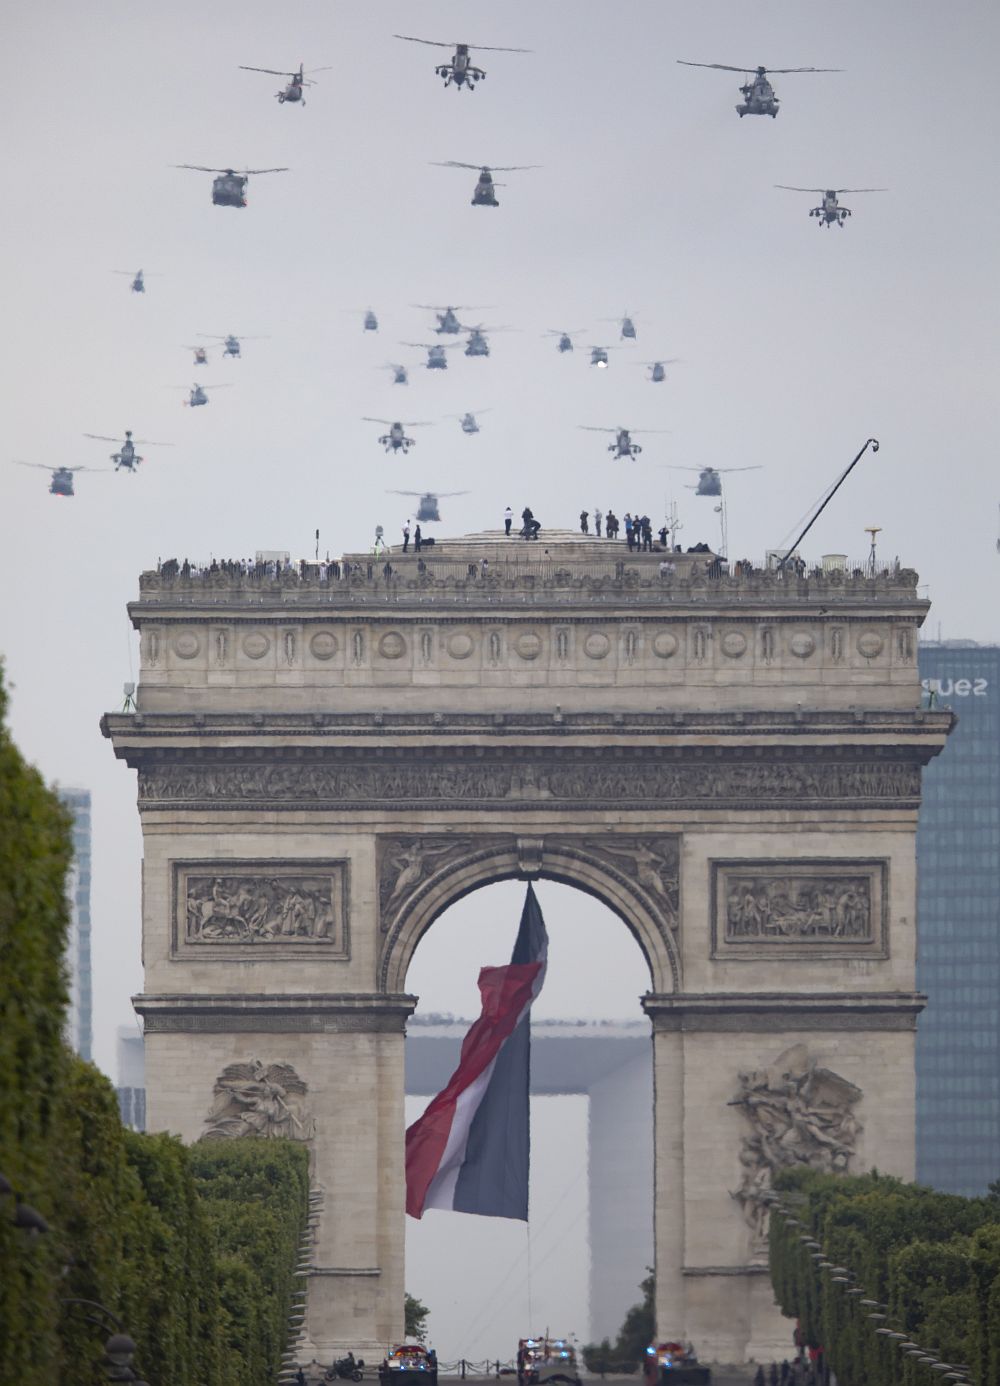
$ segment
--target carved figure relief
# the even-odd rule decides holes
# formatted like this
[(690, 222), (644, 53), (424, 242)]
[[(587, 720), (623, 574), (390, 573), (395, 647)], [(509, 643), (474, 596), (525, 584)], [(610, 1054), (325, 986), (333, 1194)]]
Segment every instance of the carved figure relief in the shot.
[(422, 662), (426, 665), (430, 663), (433, 651), (433, 641), (432, 632), (428, 629), (423, 629), (420, 635), (420, 645)]
[(835, 663), (840, 663), (843, 659), (843, 639), (844, 633), (842, 627), (835, 627), (831, 633), (831, 652), (832, 658)]
[(293, 664), (295, 658), (296, 644), (296, 639), (295, 632), (291, 630), (285, 630), (283, 638), (285, 662), (289, 665)]
[(268, 1139), (281, 1137), (307, 1141), (315, 1136), (315, 1122), (306, 1110), (305, 1100), (308, 1089), (291, 1065), (284, 1063), (265, 1064), (257, 1058), (251, 1061), (227, 1065), (216, 1081), (212, 1105), (205, 1119), (203, 1139), (211, 1140), (252, 1137)]
[(584, 839), (586, 848), (597, 859), (616, 863), (629, 862), (629, 874), (651, 896), (654, 903), (664, 915), (671, 930), (676, 930), (679, 920), (679, 840), (678, 836), (636, 837), (614, 834), (601, 837)]
[(556, 638), (556, 649), (557, 657), (560, 661), (564, 661), (568, 658), (569, 640), (569, 635), (566, 628), (561, 628), (557, 631)]
[(695, 661), (700, 663), (704, 661), (706, 653), (707, 643), (707, 634), (705, 629), (701, 627), (696, 627), (693, 633), (693, 656)]
[(637, 644), (636, 631), (630, 628), (625, 633), (624, 652), (625, 660), (628, 665), (632, 665), (635, 661)]
[(765, 664), (769, 664), (773, 661), (774, 655), (774, 630), (770, 627), (764, 627), (761, 632), (761, 648), (762, 658)]
[(860, 862), (773, 862), (713, 863), (713, 914), (712, 935), (713, 957), (742, 957), (755, 960), (778, 956), (885, 956), (886, 939), (886, 865), (883, 861)]
[(226, 660), (227, 650), (227, 632), (221, 629), (216, 632), (215, 639), (215, 651), (216, 663), (219, 665), (224, 665)]
[(413, 891), (427, 878), (450, 861), (469, 851), (471, 839), (467, 837), (427, 835), (392, 839), (385, 845), (380, 865), (379, 882), (380, 919), (382, 931), (386, 929), (393, 914)]
[(364, 633), (360, 630), (354, 630), (352, 637), (353, 659), (354, 665), (359, 665), (363, 662), (364, 654)]
[(489, 660), (491, 665), (496, 666), (500, 660), (502, 649), (501, 634), (495, 630), (490, 632), (489, 637)]
[(347, 876), (344, 862), (220, 862), (174, 862), (174, 893), (173, 957), (197, 951), (201, 957), (232, 958), (258, 954), (269, 957), (286, 957), (307, 954), (346, 957)]
[(155, 630), (150, 630), (147, 639), (147, 661), (150, 667), (156, 667), (159, 661), (159, 654), (160, 640), (159, 633)]
[(845, 1173), (856, 1151), (858, 1137), (863, 1128), (852, 1111), (863, 1095), (861, 1089), (831, 1070), (818, 1066), (801, 1042), (785, 1050), (766, 1068), (738, 1074), (738, 1092), (728, 1105), (740, 1107), (751, 1129), (742, 1139), (738, 1155), (742, 1171), (739, 1188), (732, 1193), (750, 1230), (752, 1255), (759, 1257), (766, 1253), (768, 1205), (766, 1200), (774, 1175), (783, 1169), (802, 1164), (829, 1173)]

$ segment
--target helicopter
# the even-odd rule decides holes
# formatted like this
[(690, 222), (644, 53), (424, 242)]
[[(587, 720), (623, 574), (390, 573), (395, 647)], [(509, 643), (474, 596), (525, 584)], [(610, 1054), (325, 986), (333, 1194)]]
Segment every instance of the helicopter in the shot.
[[(136, 452), (136, 444), (147, 446), (174, 446), (168, 443), (156, 443), (149, 440), (133, 439), (132, 430), (125, 430), (125, 439), (118, 446), (116, 451), (110, 455), (115, 471), (124, 469), (132, 473), (143, 462), (144, 458)], [(95, 440), (109, 442), (118, 444), (119, 440), (110, 436), (85, 433), (82, 436)]]
[(130, 277), (131, 281), (130, 289), (134, 293), (145, 293), (145, 275), (143, 270), (139, 269), (137, 272), (112, 270), (113, 273)]
[(573, 335), (577, 335), (586, 329), (580, 329), (570, 332), (555, 330), (548, 330), (542, 335), (549, 336), (557, 336), (559, 340), (556, 345), (557, 351), (561, 354), (574, 351), (574, 345), (572, 339)]
[(207, 349), (199, 345), (185, 345), (182, 349), (193, 351), (194, 364), (199, 365), (207, 365), (209, 361)]
[(490, 357), (489, 343), (485, 332), (497, 332), (509, 330), (505, 328), (487, 328), (482, 324), (475, 326), (465, 326), (461, 329), (469, 333), (464, 352), (467, 357)]
[(416, 445), (416, 440), (406, 436), (405, 429), (409, 427), (429, 426), (428, 421), (420, 422), (408, 422), (392, 421), (362, 416), (365, 421), (389, 425), (389, 432), (379, 437), (378, 441), (384, 448), (386, 453), (400, 451), (405, 455), (411, 447)]
[(411, 343), (407, 342), (401, 344), (426, 350), (429, 355), (425, 364), (426, 369), (435, 369), (444, 370), (448, 368), (448, 361), (445, 353), (451, 347), (460, 344), (456, 343), (443, 344)]
[(494, 183), (492, 175), (494, 171), (523, 171), (540, 166), (497, 166), (493, 169), (489, 166), (464, 163), (457, 161), (431, 161), (434, 166), (479, 170), (479, 177), (471, 201), (471, 205), (496, 207), (500, 205), (495, 196), (495, 187), (500, 185)]
[[(303, 65), (301, 62), (297, 72), (290, 72), (239, 65), (240, 70), (244, 70), (281, 76), (289, 78), (288, 83), (283, 90), (275, 94), (279, 104), (290, 103), (298, 103), (305, 106), (304, 86), (313, 84), (309, 76), (304, 73)], [(332, 70), (329, 66), (311, 70), (311, 72), (318, 72)]]
[(851, 210), (838, 204), (838, 196), (843, 193), (863, 193), (884, 191), (888, 189), (880, 188), (850, 189), (846, 188), (836, 189), (807, 188), (793, 187), (788, 185), (774, 185), (785, 190), (815, 193), (822, 194), (822, 204), (810, 210), (809, 216), (818, 218), (818, 225), (828, 227), (834, 223), (842, 228), (846, 219), (852, 215)]
[(608, 354), (608, 348), (603, 346), (592, 346), (589, 349), (591, 353), (590, 366), (603, 369), (607, 369), (609, 363)]
[[(643, 450), (641, 446), (632, 442), (632, 436), (637, 431), (624, 428), (610, 428), (583, 425), (577, 426), (588, 431), (598, 431), (615, 434), (615, 441), (608, 445), (608, 450), (615, 459), (635, 459)], [(642, 432), (654, 432), (661, 433), (667, 430), (642, 430)]]
[(453, 497), (468, 494), (467, 490), (450, 493), (422, 493), (399, 490), (394, 490), (386, 493), (414, 497), (418, 497), (418, 505), (416, 513), (416, 519), (418, 523), (440, 522), (439, 500), (446, 497)]
[(695, 490), (696, 495), (714, 497), (722, 495), (722, 485), (721, 478), (723, 473), (738, 472), (761, 469), (761, 465), (755, 466), (735, 468), (722, 468), (718, 469), (707, 466), (697, 467), (671, 465), (668, 469), (695, 471), (699, 473), (697, 486), (689, 488)]
[(434, 330), (438, 335), (447, 334), (456, 335), (464, 329), (457, 315), (460, 312), (482, 311), (484, 309), (466, 305), (447, 306), (442, 308), (438, 306), (417, 304), (412, 306), (428, 311), (434, 312), (437, 319), (438, 325)]
[[(196, 382), (190, 387), (188, 400), (183, 401), (185, 406), (196, 407), (207, 405), (210, 401), (205, 388)], [(231, 383), (215, 384), (211, 388), (215, 390), (221, 388), (231, 388)], [(185, 387), (169, 387), (173, 388), (187, 388)]]
[(71, 497), (75, 495), (74, 486), (74, 473), (81, 471), (106, 471), (111, 469), (103, 468), (93, 468), (82, 465), (71, 467), (52, 467), (42, 464), (20, 461), (16, 461), (15, 465), (21, 465), (45, 470), (50, 472), (49, 493), (56, 496)]
[[(458, 419), (463, 433), (470, 435), (475, 434), (481, 431), (475, 412), (469, 411), (463, 414), (458, 414), (450, 415), (447, 417)], [(490, 412), (489, 408), (477, 411), (479, 413)]]
[(630, 363), (645, 368), (649, 368), (648, 380), (654, 383), (662, 383), (666, 378), (665, 365), (677, 363), (680, 358), (662, 358), (658, 360)]
[(403, 365), (392, 363), (387, 363), (382, 369), (387, 369), (393, 372), (393, 379), (392, 383), (396, 385), (408, 385), (409, 381), (407, 368)]
[[(749, 114), (777, 117), (780, 102), (767, 76), (768, 68), (757, 66), (754, 74), (740, 88), (744, 100), (735, 107), (740, 117)], [(703, 63), (675, 60), (683, 65), (689, 65), (728, 71), (750, 73), (752, 68), (713, 63)], [(839, 72), (843, 69), (826, 69), (810, 67), (800, 67), (789, 69), (770, 69), (771, 73), (790, 74)]]
[(216, 334), (200, 334), (196, 334), (211, 340), (224, 342), (223, 357), (241, 358), (241, 341), (250, 340), (262, 340), (267, 339), (259, 336), (247, 337), (238, 337), (233, 334), (224, 336)]
[(626, 313), (621, 319), (605, 319), (601, 321), (616, 322), (620, 325), (620, 336), (622, 340), (630, 340), (635, 341), (637, 336), (633, 318)]
[[(472, 92), (476, 83), (486, 78), (486, 72), (472, 64), (469, 52), (474, 45), (427, 40), (416, 36), (392, 35), (400, 40), (418, 42), (427, 45), (455, 49), (451, 61), (435, 67), (435, 74), (443, 79), (445, 88), (454, 83), (457, 91), (464, 85)], [(482, 51), (493, 51), (527, 53), (532, 50), (475, 45)]]
[(238, 172), (231, 169), (219, 169), (184, 164), (172, 167), (217, 174), (212, 186), (212, 201), (214, 205), (241, 208), (247, 207), (246, 186), (250, 175), (286, 171), (290, 171), (285, 167), (262, 169), (248, 169)]

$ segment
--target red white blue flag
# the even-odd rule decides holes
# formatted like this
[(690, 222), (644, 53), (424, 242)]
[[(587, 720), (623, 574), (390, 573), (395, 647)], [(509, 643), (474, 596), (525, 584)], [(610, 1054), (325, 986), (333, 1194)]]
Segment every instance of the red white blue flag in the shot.
[(545, 976), (548, 940), (540, 909), (530, 883), (511, 960), (507, 966), (482, 968), (478, 977), (482, 1012), (463, 1040), (459, 1064), (445, 1088), (406, 1133), (407, 1213), (419, 1219), (429, 1207), (528, 1221), (529, 1146), (530, 1006), (541, 989)]

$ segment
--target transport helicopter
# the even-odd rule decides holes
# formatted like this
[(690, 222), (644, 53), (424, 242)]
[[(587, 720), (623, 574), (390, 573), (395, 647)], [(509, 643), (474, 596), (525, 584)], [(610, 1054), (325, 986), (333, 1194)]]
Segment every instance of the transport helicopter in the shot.
[(378, 441), (384, 448), (387, 453), (401, 451), (404, 455), (415, 445), (417, 441), (407, 436), (405, 430), (410, 427), (430, 426), (429, 421), (404, 422), (373, 418), (369, 416), (362, 416), (364, 421), (389, 425), (389, 432), (379, 437)]
[(83, 471), (106, 471), (111, 470), (106, 468), (94, 468), (81, 465), (73, 467), (51, 467), (44, 464), (31, 463), (17, 460), (14, 464), (45, 470), (50, 472), (49, 493), (56, 496), (71, 497), (75, 495), (74, 484), (74, 474)]
[(704, 63), (675, 60), (680, 64), (749, 74), (746, 82), (740, 88), (744, 101), (735, 107), (741, 119), (746, 114), (776, 117), (779, 109), (779, 100), (767, 76), (768, 72), (782, 74), (820, 73), (839, 72), (843, 69), (827, 69), (811, 67), (802, 67), (787, 69), (767, 69), (763, 66), (745, 67), (713, 63)]
[(287, 167), (263, 169), (248, 169), (238, 172), (230, 168), (220, 169), (183, 164), (172, 167), (217, 174), (213, 181), (212, 190), (212, 201), (214, 205), (241, 208), (247, 207), (246, 187), (250, 175), (289, 171)]
[(630, 364), (649, 369), (648, 380), (654, 383), (662, 383), (666, 378), (665, 366), (669, 364), (676, 364), (681, 358), (662, 358), (657, 360), (642, 362), (634, 362)]
[[(191, 407), (199, 407), (211, 403), (204, 387), (196, 382), (190, 387), (188, 399), (184, 400), (183, 405)], [(211, 387), (213, 391), (222, 388), (231, 388), (231, 383), (215, 384)], [(183, 389), (188, 388), (183, 386), (171, 387)]]
[(394, 363), (387, 363), (379, 369), (385, 369), (390, 370), (393, 374), (393, 379), (392, 383), (395, 385), (408, 385), (409, 381), (408, 376), (408, 372), (406, 366)]
[(507, 328), (488, 328), (481, 324), (474, 327), (463, 326), (462, 330), (469, 333), (464, 351), (464, 355), (468, 357), (490, 357), (490, 348), (486, 333), (507, 331)]
[(425, 350), (429, 353), (424, 368), (431, 369), (444, 370), (448, 368), (448, 362), (445, 351), (460, 343), (450, 343), (446, 344), (438, 343), (433, 344), (404, 342), (403, 345)]
[(343, 310), (352, 313), (356, 312), (362, 314), (362, 323), (363, 331), (368, 332), (375, 332), (379, 330), (379, 324), (377, 316), (374, 311), (370, 307), (364, 310)]
[(609, 364), (608, 352), (609, 348), (602, 346), (596, 346), (592, 345), (588, 348), (591, 353), (590, 366), (602, 369), (607, 369)]
[(411, 306), (427, 311), (434, 312), (438, 325), (434, 330), (438, 335), (445, 334), (457, 335), (464, 329), (457, 315), (460, 312), (485, 311), (482, 307), (466, 305), (445, 306), (416, 304)]
[(825, 227), (835, 224), (842, 228), (846, 219), (852, 215), (851, 209), (839, 205), (838, 196), (844, 193), (853, 194), (886, 191), (886, 188), (842, 189), (803, 188), (786, 185), (773, 185), (781, 189), (821, 194), (822, 202), (820, 206), (810, 209), (809, 216), (818, 218), (818, 225)]
[(601, 321), (618, 323), (620, 330), (620, 336), (621, 340), (630, 340), (635, 341), (637, 336), (633, 318), (626, 313), (622, 318), (606, 319)]
[(716, 469), (708, 466), (696, 467), (670, 464), (667, 469), (694, 471), (699, 473), (697, 486), (691, 487), (698, 496), (718, 497), (722, 496), (722, 475), (728, 473), (762, 469), (760, 465), (747, 467)]
[(418, 37), (393, 34), (396, 38), (406, 41), (418, 42), (426, 45), (454, 49), (453, 56), (450, 62), (438, 65), (435, 69), (435, 74), (443, 79), (445, 88), (454, 84), (459, 91), (464, 84), (470, 92), (474, 90), (477, 83), (486, 77), (486, 71), (471, 63), (471, 50), (474, 46), (479, 51), (494, 51), (518, 53), (527, 53), (531, 51), (523, 49), (475, 45), (428, 40)]
[(471, 201), (471, 206), (483, 206), (498, 207), (500, 204), (495, 195), (495, 188), (502, 185), (494, 183), (493, 172), (526, 171), (540, 166), (490, 166), (465, 163), (457, 161), (431, 161), (433, 166), (478, 170), (479, 176)]
[(478, 413), (492, 412), (488, 409), (482, 409), (475, 412), (470, 411), (463, 414), (454, 414), (446, 417), (458, 419), (463, 433), (470, 435), (475, 434), (481, 431), (476, 415)]
[[(635, 459), (643, 450), (641, 446), (632, 442), (632, 437), (638, 431), (625, 428), (610, 428), (583, 425), (579, 428), (589, 431), (597, 431), (615, 434), (615, 441), (608, 445), (608, 450), (615, 459)], [(640, 430), (644, 433), (664, 433), (668, 430)]]
[(223, 357), (241, 358), (241, 342), (248, 340), (266, 340), (266, 337), (258, 336), (248, 336), (238, 337), (234, 334), (223, 335), (215, 334), (199, 334), (200, 337), (223, 343)]
[(143, 446), (174, 446), (169, 443), (156, 443), (150, 440), (133, 439), (132, 430), (125, 430), (125, 437), (123, 443), (111, 436), (84, 433), (83, 436), (93, 440), (109, 442), (118, 444), (116, 451), (109, 456), (114, 465), (114, 471), (124, 469), (132, 473), (145, 459), (136, 452), (136, 444)]
[(586, 329), (578, 329), (571, 332), (556, 330), (548, 330), (542, 335), (547, 336), (555, 336), (559, 338), (556, 347), (557, 351), (561, 354), (574, 351), (574, 345), (572, 339), (573, 335), (579, 335)]
[(199, 345), (185, 345), (182, 349), (193, 351), (193, 356), (194, 364), (199, 365), (207, 365), (209, 361), (207, 349)]
[(145, 272), (140, 268), (137, 272), (127, 271), (122, 271), (116, 270), (112, 272), (118, 275), (123, 275), (131, 279), (131, 283), (130, 288), (132, 293), (145, 293)]
[(240, 70), (244, 70), (272, 75), (287, 77), (289, 80), (286, 86), (276, 94), (276, 98), (280, 104), (289, 103), (298, 103), (305, 106), (304, 87), (315, 83), (311, 80), (313, 73), (332, 70), (331, 66), (311, 70), (309, 75), (305, 74), (302, 62), (296, 72), (291, 72), (239, 65)]
[(467, 490), (449, 493), (426, 493), (398, 490), (391, 490), (386, 493), (418, 498), (418, 504), (415, 517), (418, 523), (440, 522), (439, 501), (444, 498), (448, 498), (468, 494)]

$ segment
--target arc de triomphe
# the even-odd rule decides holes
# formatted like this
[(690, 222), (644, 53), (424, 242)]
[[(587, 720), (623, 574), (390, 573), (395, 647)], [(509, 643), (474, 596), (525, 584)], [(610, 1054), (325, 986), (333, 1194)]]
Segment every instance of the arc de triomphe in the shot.
[(536, 544), (477, 535), (369, 568), (363, 557), (350, 576), (144, 572), (130, 615), (142, 638), (137, 711), (103, 719), (116, 754), (136, 769), (144, 840), (143, 939), (148, 1125), (183, 1137), (286, 1134), (310, 1142), (315, 1182), (326, 1194), (309, 1283), (307, 1338), (322, 1357), (348, 1347), (374, 1354), (402, 1333), (404, 1231), (403, 1114), (407, 968), (422, 935), (456, 898), (500, 878), (555, 878), (599, 897), (624, 921), (648, 961), (655, 1087), (655, 1237), (659, 1334), (694, 1341), (704, 1359), (769, 1358), (788, 1350), (788, 1329), (773, 1306), (761, 1248), (770, 1175), (787, 1162), (913, 1174), (914, 1090), (915, 833), (921, 766), (944, 746), (951, 714), (920, 709), (916, 635), (926, 613), (913, 570), (712, 576), (703, 555), (676, 555), (674, 573), (660, 575), (658, 555), (629, 555), (622, 544), (561, 534)]

